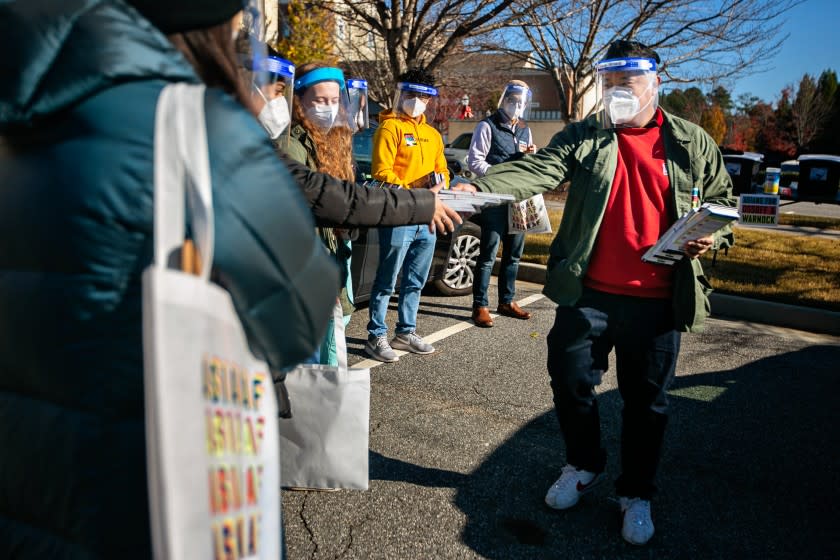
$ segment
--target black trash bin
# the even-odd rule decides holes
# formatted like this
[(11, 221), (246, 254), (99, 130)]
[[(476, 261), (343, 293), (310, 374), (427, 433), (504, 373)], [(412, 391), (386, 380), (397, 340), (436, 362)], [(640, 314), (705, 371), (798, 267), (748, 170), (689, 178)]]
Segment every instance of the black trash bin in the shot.
[(733, 194), (737, 196), (743, 194), (749, 194), (753, 192), (755, 182), (763, 160), (763, 154), (751, 152), (744, 152), (737, 154), (724, 154), (723, 157), (726, 168), (733, 182)]
[(796, 199), (800, 201), (840, 203), (840, 156), (834, 155), (810, 154), (799, 156), (799, 181)]

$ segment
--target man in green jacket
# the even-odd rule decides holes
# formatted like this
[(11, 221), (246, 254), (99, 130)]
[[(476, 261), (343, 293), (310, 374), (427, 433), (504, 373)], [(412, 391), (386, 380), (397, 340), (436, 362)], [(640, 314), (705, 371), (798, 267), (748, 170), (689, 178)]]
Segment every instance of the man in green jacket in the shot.
[(732, 206), (731, 183), (716, 144), (701, 128), (658, 109), (658, 54), (636, 41), (615, 41), (595, 69), (604, 107), (599, 114), (569, 125), (536, 154), (494, 166), (473, 184), (480, 191), (511, 193), (521, 200), (568, 180), (570, 187), (562, 222), (551, 247), (544, 293), (558, 304), (555, 323), (548, 337), (548, 367), (556, 410), (567, 451), (567, 464), (546, 495), (546, 504), (555, 509), (570, 508), (602, 479), (607, 455), (601, 443), (598, 407), (594, 392), (608, 366), (608, 354), (615, 348), (617, 381), (624, 402), (621, 447), (622, 471), (616, 482), (623, 518), (622, 537), (632, 544), (645, 544), (654, 534), (650, 505), (667, 419), (667, 390), (675, 374), (681, 331), (698, 331), (708, 313), (708, 286), (697, 257), (709, 249), (732, 243), (729, 230), (688, 242), (683, 249), (688, 256), (672, 266), (643, 262), (641, 257), (678, 218), (703, 201)]

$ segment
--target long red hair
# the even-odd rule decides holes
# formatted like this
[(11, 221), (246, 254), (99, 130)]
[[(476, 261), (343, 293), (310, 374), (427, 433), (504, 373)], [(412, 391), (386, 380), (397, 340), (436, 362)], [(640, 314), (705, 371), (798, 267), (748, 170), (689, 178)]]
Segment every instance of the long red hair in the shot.
[[(317, 171), (323, 172), (338, 178), (352, 181), (355, 176), (352, 157), (352, 131), (343, 126), (335, 126), (325, 133), (307, 118), (301, 101), (306, 89), (296, 90), (292, 113), (292, 122), (303, 127), (314, 141), (316, 146), (316, 155)], [(328, 67), (328, 65), (318, 62), (311, 62), (298, 67), (296, 71), (296, 79), (318, 68)]]

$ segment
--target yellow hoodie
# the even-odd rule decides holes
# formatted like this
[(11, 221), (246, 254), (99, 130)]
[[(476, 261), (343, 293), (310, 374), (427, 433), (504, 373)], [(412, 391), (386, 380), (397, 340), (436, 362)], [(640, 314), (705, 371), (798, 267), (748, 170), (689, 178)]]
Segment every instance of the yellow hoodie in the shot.
[(377, 180), (405, 186), (432, 172), (444, 173), (446, 185), (450, 184), (444, 150), (443, 142), (440, 133), (426, 122), (425, 115), (421, 115), (419, 123), (401, 112), (398, 116), (391, 110), (379, 114), (380, 124), (374, 136), (372, 160), (372, 176)]

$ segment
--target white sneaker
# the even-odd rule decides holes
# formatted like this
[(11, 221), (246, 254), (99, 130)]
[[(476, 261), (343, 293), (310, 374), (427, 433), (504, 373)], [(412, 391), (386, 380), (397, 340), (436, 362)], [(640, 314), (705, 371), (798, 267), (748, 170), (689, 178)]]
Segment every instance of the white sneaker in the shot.
[(414, 332), (408, 332), (410, 333), (396, 334), (390, 344), (392, 348), (418, 354), (430, 354), (435, 352), (435, 348), (430, 344), (426, 343), (421, 337)]
[(569, 508), (577, 504), (581, 496), (585, 493), (590, 491), (602, 481), (603, 477), (603, 473), (595, 473), (578, 469), (572, 465), (567, 465), (563, 467), (561, 475), (549, 489), (545, 497), (546, 504), (551, 508), (561, 510)]
[(639, 498), (632, 498), (620, 497), (620, 504), (623, 517), (622, 536), (627, 542), (636, 545), (643, 545), (651, 539), (654, 533), (654, 527), (651, 516), (650, 501)]

